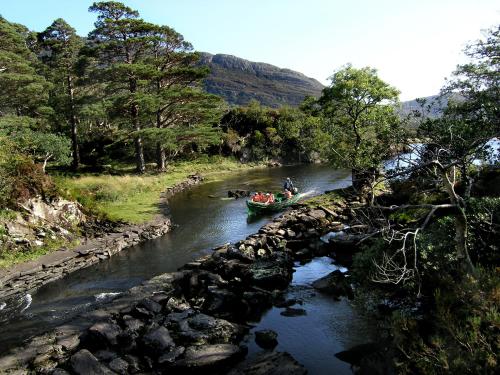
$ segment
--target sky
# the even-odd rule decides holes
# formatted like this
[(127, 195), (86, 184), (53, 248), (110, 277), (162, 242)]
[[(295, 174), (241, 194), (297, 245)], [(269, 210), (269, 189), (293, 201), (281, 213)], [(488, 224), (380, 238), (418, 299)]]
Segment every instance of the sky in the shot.
[[(369, 66), (377, 69), (380, 77), (401, 91), (401, 101), (436, 94), (458, 64), (466, 61), (462, 52), (467, 42), (481, 38), (482, 31), (500, 23), (500, 2), (495, 0), (267, 0), (125, 0), (121, 2), (139, 11), (142, 18), (150, 22), (167, 25), (177, 30), (199, 51), (230, 54), (253, 61), (264, 62), (302, 72), (326, 85), (333, 72), (349, 62), (355, 67)], [(0, 14), (9, 21), (21, 23), (36, 31), (42, 31), (57, 18), (63, 18), (75, 28), (80, 35), (86, 35), (93, 27), (97, 15), (87, 12), (92, 0), (0, 0)]]

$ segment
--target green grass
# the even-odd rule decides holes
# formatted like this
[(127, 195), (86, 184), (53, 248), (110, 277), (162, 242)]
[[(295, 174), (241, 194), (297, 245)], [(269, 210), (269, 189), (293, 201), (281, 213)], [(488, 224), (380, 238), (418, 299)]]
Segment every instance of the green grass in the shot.
[(336, 203), (341, 203), (345, 202), (345, 198), (341, 194), (340, 192), (333, 191), (331, 192), (322, 194), (302, 201), (302, 204), (308, 207), (312, 208), (320, 206), (328, 207)]
[[(120, 175), (104, 174), (92, 174), (73, 176), (54, 176), (56, 183), (63, 194), (68, 198), (77, 200), (85, 207), (95, 213), (111, 220), (132, 223), (142, 223), (150, 220), (161, 211), (158, 205), (161, 192), (174, 185), (183, 181), (190, 175), (196, 173), (202, 174), (208, 181), (222, 178), (226, 173), (244, 170), (256, 167), (258, 165), (242, 164), (233, 159), (218, 157), (205, 157), (198, 160), (178, 162), (169, 166), (168, 170), (164, 173), (139, 175), (124, 172)], [(126, 166), (120, 166), (121, 170), (127, 170)]]
[(43, 246), (33, 248), (28, 251), (15, 251), (11, 252), (3, 251), (0, 252), (0, 268), (7, 268), (19, 263), (30, 261), (38, 258), (44, 255), (53, 251), (57, 250), (63, 246), (65, 246), (69, 248), (78, 245), (77, 241), (67, 243), (69, 242), (67, 240), (59, 238), (60, 239), (51, 240), (47, 241)]

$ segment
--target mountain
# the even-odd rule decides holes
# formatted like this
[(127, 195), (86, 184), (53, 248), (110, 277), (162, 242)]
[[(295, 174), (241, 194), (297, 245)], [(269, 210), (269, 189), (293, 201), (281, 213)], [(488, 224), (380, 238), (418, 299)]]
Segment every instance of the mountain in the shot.
[[(444, 96), (434, 95), (422, 98), (420, 98), (425, 100), (425, 111), (428, 117), (435, 118), (440, 117), (443, 110), (447, 107), (449, 96)], [(403, 115), (407, 115), (412, 113), (414, 110), (421, 111), (422, 109), (421, 105), (417, 102), (417, 99), (401, 102), (401, 108), (400, 110)]]
[(235, 105), (246, 105), (252, 100), (257, 100), (264, 106), (277, 107), (285, 105), (298, 106), (307, 95), (319, 97), (324, 86), (316, 80), (296, 71), (280, 68), (269, 64), (249, 61), (232, 55), (201, 53), (200, 63), (209, 67), (211, 72), (204, 82), (204, 87), (207, 92), (221, 96), (229, 103)]

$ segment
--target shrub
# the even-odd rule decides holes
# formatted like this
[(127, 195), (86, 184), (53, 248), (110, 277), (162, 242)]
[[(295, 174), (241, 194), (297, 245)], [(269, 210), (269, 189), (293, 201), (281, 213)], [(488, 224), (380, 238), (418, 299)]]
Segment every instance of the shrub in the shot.
[(29, 157), (18, 154), (14, 150), (5, 139), (0, 138), (0, 207), (15, 207), (17, 201), (23, 200), (37, 195), (41, 195), (45, 199), (51, 198), (56, 192), (55, 188), (50, 178), (45, 174), (40, 166), (36, 164)]

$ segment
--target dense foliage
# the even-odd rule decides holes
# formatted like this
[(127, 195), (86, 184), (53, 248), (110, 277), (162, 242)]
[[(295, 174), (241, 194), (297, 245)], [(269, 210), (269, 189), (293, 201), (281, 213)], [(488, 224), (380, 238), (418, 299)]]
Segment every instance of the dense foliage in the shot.
[(311, 116), (296, 108), (283, 107), (279, 109), (272, 109), (263, 107), (256, 102), (252, 102), (249, 106), (236, 108), (229, 111), (221, 120), (221, 127), (224, 132), (224, 144), (226, 152), (234, 154), (244, 161), (251, 160), (276, 160), (288, 162), (312, 162), (321, 160), (326, 146), (326, 139), (320, 118)]
[(477, 373), (492, 374), (497, 372), (499, 366), (500, 336), (500, 280), (498, 272), (500, 265), (500, 202), (494, 182), (499, 176), (498, 157), (492, 157), (493, 148), (498, 148), (498, 138), (500, 134), (498, 106), (498, 54), (500, 43), (498, 26), (486, 32), (485, 39), (467, 46), (466, 53), (470, 59), (469, 63), (460, 66), (442, 92), (452, 100), (439, 118), (420, 119), (417, 132), (425, 144), (412, 150), (419, 156), (407, 161), (408, 166), (388, 173), (384, 181), (389, 181), (392, 193), (379, 196), (371, 207), (360, 209), (359, 220), (370, 223), (381, 235), (371, 237), (364, 250), (355, 257), (353, 275), (362, 289), (366, 290), (379, 301), (377, 310), (385, 317), (389, 335), (387, 339), (391, 348), (393, 368), (399, 373), (408, 374)]

